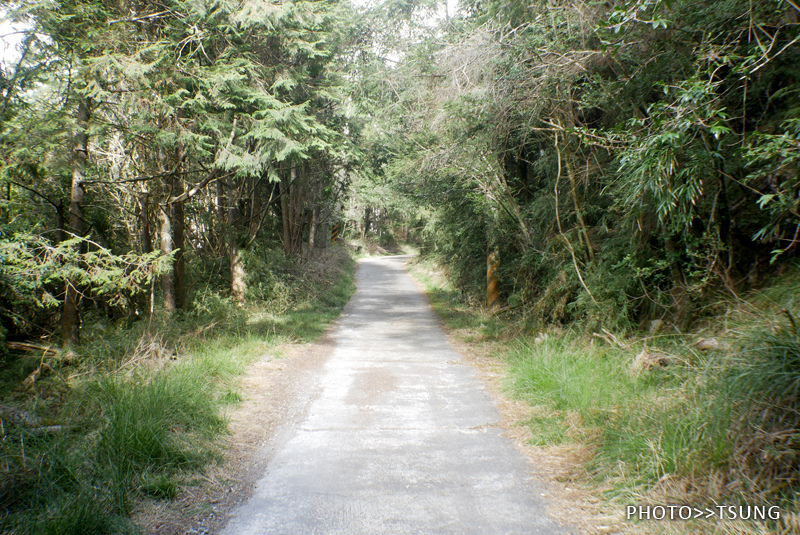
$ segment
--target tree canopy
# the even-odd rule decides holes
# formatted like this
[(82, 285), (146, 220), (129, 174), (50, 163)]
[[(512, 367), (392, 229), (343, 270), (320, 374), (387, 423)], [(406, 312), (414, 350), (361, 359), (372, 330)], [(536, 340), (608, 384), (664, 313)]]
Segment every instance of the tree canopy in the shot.
[(328, 242), (328, 226), (339, 220), (355, 234), (412, 235), (426, 252), (438, 254), (467, 293), (481, 295), (488, 253), (496, 253), (502, 302), (539, 322), (583, 321), (630, 326), (658, 317), (689, 325), (710, 292), (741, 290), (795, 257), (800, 233), (798, 164), (798, 6), (789, 0), (732, 0), (711, 4), (686, 0), (622, 0), (610, 3), (471, 1), (449, 14), (445, 2), (373, 2), (358, 8), (345, 1), (172, 1), (159, 4), (73, 0), (3, 3), (6, 18), (26, 27), (17, 60), (2, 73), (2, 248), (9, 261), (1, 276), (3, 327), (10, 337), (55, 329), (57, 315), (67, 340), (77, 340), (81, 303), (120, 316), (165, 307), (169, 312), (191, 306), (192, 274), (225, 259), (227, 292), (244, 301), (261, 252), (279, 247), (288, 257), (303, 258)]

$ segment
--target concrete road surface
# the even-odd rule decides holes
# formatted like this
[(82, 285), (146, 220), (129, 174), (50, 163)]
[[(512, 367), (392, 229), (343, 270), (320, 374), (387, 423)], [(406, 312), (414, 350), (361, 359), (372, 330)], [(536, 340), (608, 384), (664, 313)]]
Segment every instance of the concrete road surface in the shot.
[(361, 260), (356, 282), (357, 290), (332, 333), (336, 346), (318, 379), (318, 395), (310, 404), (304, 421), (294, 428), (273, 455), (251, 499), (238, 508), (222, 533), (226, 535), (301, 534), (476, 534), (565, 534), (569, 531), (548, 518), (526, 460), (494, 424), (500, 419), (496, 407), (473, 371), (449, 345), (425, 299), (403, 268), (407, 257), (394, 256)]

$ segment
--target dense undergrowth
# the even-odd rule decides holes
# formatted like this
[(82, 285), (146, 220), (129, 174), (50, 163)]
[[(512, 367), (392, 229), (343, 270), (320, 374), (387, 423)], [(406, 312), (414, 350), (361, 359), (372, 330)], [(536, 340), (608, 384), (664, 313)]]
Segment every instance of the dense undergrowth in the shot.
[[(343, 248), (335, 248), (306, 263), (278, 261), (259, 266), (252, 258), (251, 300), (243, 307), (211, 290), (196, 295), (194, 305), (185, 313), (171, 317), (157, 315), (132, 324), (99, 321), (84, 331), (84, 341), (71, 352), (47, 351), (33, 355), (11, 353), (2, 363), (2, 441), (0, 445), (0, 532), (20, 534), (73, 534), (138, 533), (128, 515), (145, 499), (170, 500), (202, 477), (203, 468), (222, 459), (226, 429), (226, 408), (242, 399), (236, 380), (250, 363), (268, 353), (278, 352), (281, 343), (314, 340), (338, 314), (352, 293), (354, 264)], [(27, 374), (44, 362), (53, 371), (27, 388), (20, 387)]]
[(526, 424), (533, 433), (533, 442), (539, 446), (578, 445), (590, 453), (583, 469), (585, 479), (619, 511), (626, 505), (659, 504), (779, 506), (782, 519), (770, 522), (704, 520), (639, 524), (648, 533), (797, 533), (800, 480), (800, 332), (795, 318), (800, 290), (794, 273), (773, 282), (767, 289), (734, 299), (720, 297), (714, 308), (719, 312), (694, 332), (679, 332), (669, 325), (656, 333), (593, 331), (575, 326), (529, 329), (522, 318), (503, 314), (491, 316), (472, 305), (425, 261), (415, 268), (416, 276), (426, 284), (433, 307), (449, 326), (466, 335), (466, 342), (490, 342), (508, 365), (507, 387), (513, 395), (529, 402), (532, 408)]

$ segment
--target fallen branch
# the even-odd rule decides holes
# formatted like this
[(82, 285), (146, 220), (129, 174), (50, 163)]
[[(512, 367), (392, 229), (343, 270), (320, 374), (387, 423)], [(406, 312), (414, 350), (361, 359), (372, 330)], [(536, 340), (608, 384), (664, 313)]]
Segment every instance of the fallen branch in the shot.
[(19, 351), (35, 352), (42, 351), (46, 355), (56, 355), (58, 351), (49, 346), (19, 342), (5, 342), (8, 349)]
[(48, 371), (51, 372), (53, 371), (51, 367), (46, 363), (41, 363), (32, 373), (27, 376), (20, 386), (26, 390), (32, 387), (42, 374)]
[(616, 346), (621, 349), (628, 349), (629, 346), (620, 341), (614, 334), (603, 328), (603, 334), (597, 333), (593, 333), (594, 337), (600, 338), (610, 344), (608, 345)]

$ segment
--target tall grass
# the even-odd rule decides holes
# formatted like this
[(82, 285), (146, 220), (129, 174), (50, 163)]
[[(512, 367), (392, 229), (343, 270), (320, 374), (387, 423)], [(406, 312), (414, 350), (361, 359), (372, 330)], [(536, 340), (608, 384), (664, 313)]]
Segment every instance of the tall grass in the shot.
[[(687, 445), (695, 439), (692, 432), (694, 424), (688, 414), (685, 419), (672, 419), (675, 400), (684, 397), (680, 371), (657, 370), (646, 377), (631, 375), (631, 356), (629, 352), (609, 347), (600, 347), (583, 343), (579, 337), (566, 335), (562, 337), (550, 337), (539, 343), (521, 342), (510, 356), (511, 389), (518, 395), (549, 414), (552, 422), (572, 422), (570, 433), (562, 434), (560, 441), (588, 441), (598, 449), (590, 468), (596, 477), (605, 478), (625, 474), (626, 484), (634, 488), (674, 470), (680, 459), (685, 459)], [(542, 425), (535, 425), (535, 431), (542, 433)]]
[(725, 378), (735, 395), (730, 396), (734, 404), (731, 434), (734, 448), (735, 470), (747, 478), (748, 485), (753, 491), (778, 490), (800, 490), (800, 331), (790, 313), (786, 312), (789, 321), (769, 331), (761, 332), (753, 336), (749, 344), (734, 361)]
[(126, 515), (129, 511), (129, 498), (131, 487), (136, 491), (168, 497), (175, 492), (167, 478), (180, 469), (200, 467), (215, 454), (214, 437), (224, 430), (224, 423), (203, 375), (184, 368), (168, 372), (161, 372), (143, 383), (123, 381), (118, 378), (103, 379), (94, 388), (95, 404), (101, 423), (96, 433), (96, 442), (93, 446), (96, 464), (102, 477), (110, 482), (115, 512)]

